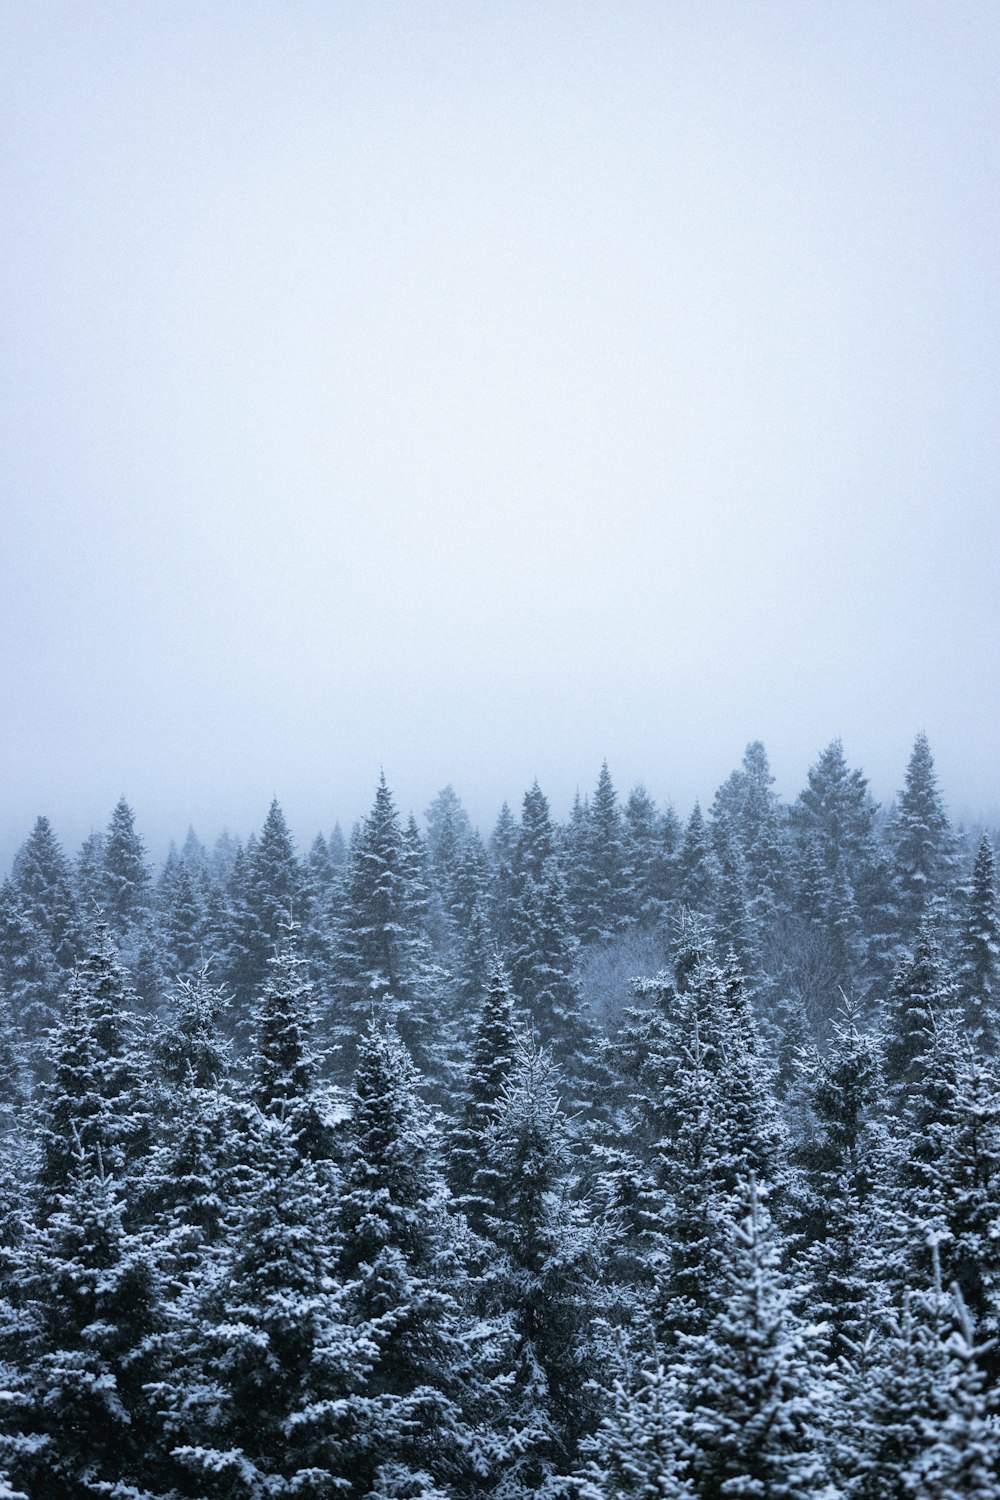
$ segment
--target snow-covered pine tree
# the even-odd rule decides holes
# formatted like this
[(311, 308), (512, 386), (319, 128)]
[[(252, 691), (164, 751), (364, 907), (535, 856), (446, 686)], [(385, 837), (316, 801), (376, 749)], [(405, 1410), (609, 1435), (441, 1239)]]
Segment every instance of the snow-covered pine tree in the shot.
[[(490, 1133), (500, 1112), (503, 1088), (515, 1064), (518, 1046), (518, 1032), (509, 977), (497, 951), (493, 953), (487, 989), (470, 1044), (468, 1065), (453, 1108), (454, 1125), (450, 1137), (448, 1155), (448, 1178), (456, 1199), (474, 1231), (482, 1232), (484, 1207), (490, 1202), (495, 1185), (491, 1180), (496, 1171), (488, 1156)], [(473, 1193), (473, 1181), (478, 1181), (478, 1192)]]
[(77, 957), (79, 918), (73, 889), (71, 868), (47, 818), (39, 816), (29, 837), (15, 856), (12, 867), (12, 883), (23, 909), (36, 929), (46, 934), (54, 959), (61, 970), (71, 969)]
[(56, 963), (47, 936), (30, 917), (12, 881), (6, 880), (0, 888), (0, 993), (9, 1008), (12, 1019), (29, 1042), (38, 1050), (46, 1031), (56, 1022), (59, 1006), (59, 993), (66, 978)]
[(936, 1019), (951, 1009), (957, 1002), (957, 985), (942, 952), (933, 921), (929, 916), (921, 923), (911, 954), (905, 955), (898, 964), (884, 1009), (883, 1024), (885, 1033), (884, 1052), (886, 1080), (898, 1095), (904, 1095), (918, 1085), (922, 1074), (924, 1056), (931, 1042)]
[(578, 930), (581, 941), (590, 945), (607, 943), (626, 926), (629, 920), (629, 887), (625, 827), (606, 760), (602, 765), (594, 795), (587, 808), (585, 816), (582, 867), (579, 872), (581, 913)]
[(127, 1231), (122, 1194), (105, 1169), (98, 1144), (85, 1149), (77, 1139), (73, 1169), (44, 1222), (32, 1230), (20, 1250), (13, 1280), (18, 1303), (26, 1314), (17, 1351), (16, 1427), (7, 1431), (0, 1449), (17, 1483), (39, 1500), (82, 1500), (89, 1496), (118, 1494), (147, 1498), (159, 1491), (158, 1419), (145, 1385), (156, 1376), (154, 1336), (162, 1321), (161, 1293), (154, 1258), (144, 1236)]
[(905, 938), (912, 938), (933, 901), (947, 895), (956, 870), (955, 841), (938, 786), (933, 759), (926, 735), (920, 732), (916, 737), (906, 773), (904, 786), (886, 832), (891, 855), (902, 932)]
[(694, 1500), (694, 1491), (684, 1473), (686, 1467), (680, 1439), (681, 1404), (676, 1371), (658, 1364), (642, 1367), (630, 1380), (615, 1378), (610, 1391), (610, 1411), (602, 1418), (595, 1435), (580, 1446), (592, 1456), (585, 1472), (599, 1500)]
[(372, 810), (352, 841), (338, 934), (332, 997), (332, 1032), (339, 1049), (338, 1076), (346, 1082), (356, 1063), (358, 1038), (373, 1015), (382, 1012), (397, 1018), (401, 1035), (423, 1064), (438, 1065), (437, 1038), (433, 1021), (441, 976), (431, 963), (426, 936), (419, 928), (419, 893), (413, 885), (415, 849), (404, 838), (395, 804), (383, 775), (380, 780)]
[(249, 1060), (250, 1098), (262, 1115), (274, 1117), (285, 1124), (297, 1151), (303, 1158), (326, 1159), (332, 1152), (331, 1111), (328, 1090), (320, 1083), (320, 1058), (314, 1043), (315, 1020), (310, 981), (306, 978), (307, 963), (298, 951), (296, 929), (290, 923), (269, 965), (269, 971), (256, 1009), (254, 1046)]
[(906, 1097), (896, 1141), (896, 1169), (890, 1188), (897, 1279), (918, 1285), (934, 1272), (927, 1246), (929, 1236), (946, 1282), (958, 1285), (965, 1305), (977, 1328), (994, 1337), (1000, 1305), (1000, 1254), (995, 1231), (1000, 1218), (1000, 1086), (994, 1069), (975, 1051), (957, 1013), (935, 1016), (933, 1032), (922, 1060), (919, 1082)]
[(877, 1034), (860, 1029), (854, 1004), (846, 997), (824, 1052), (811, 1045), (799, 1055), (795, 1103), (805, 1114), (793, 1156), (798, 1172), (795, 1182), (793, 1214), (797, 1235), (796, 1269), (809, 1285), (809, 1315), (825, 1332), (825, 1343), (831, 1357), (839, 1357), (845, 1339), (860, 1343), (880, 1311), (882, 1248), (879, 1228), (889, 1157), (885, 1133), (881, 1048)]
[(732, 1226), (724, 1305), (702, 1335), (682, 1337), (681, 1412), (678, 1424), (686, 1460), (686, 1475), (698, 1500), (718, 1500), (730, 1496), (759, 1496), (774, 1500), (801, 1500), (804, 1495), (832, 1494), (828, 1486), (821, 1393), (817, 1392), (805, 1331), (792, 1313), (791, 1298), (779, 1272), (780, 1251), (753, 1178), (740, 1189), (739, 1220)]
[(654, 928), (664, 920), (673, 894), (673, 865), (680, 834), (678, 821), (672, 807), (660, 814), (653, 799), (641, 784), (630, 791), (624, 810), (627, 883), (630, 918), (645, 928)]
[[(372, 1021), (359, 1046), (345, 1186), (338, 1209), (342, 1235), (339, 1274), (345, 1284), (351, 1321), (371, 1350), (370, 1368), (358, 1393), (370, 1424), (348, 1475), (355, 1495), (389, 1494), (388, 1477), (414, 1485), (425, 1475), (446, 1494), (488, 1493), (503, 1446), (501, 1432), (507, 1402), (496, 1363), (502, 1345), (498, 1330), (473, 1318), (462, 1252), (462, 1227), (452, 1219), (427, 1113), (418, 1100), (414, 1067), (395, 1029)], [(399, 1489), (400, 1494), (420, 1493), (420, 1489)]]
[(175, 877), (167, 894), (166, 909), (161, 920), (164, 964), (167, 974), (176, 979), (193, 979), (201, 970), (206, 960), (205, 945), (205, 913), (200, 891), (188, 865), (179, 861)]
[(958, 977), (968, 1023), (981, 1048), (992, 1055), (1000, 1048), (1000, 901), (998, 897), (995, 856), (990, 837), (983, 835), (974, 864), (966, 911), (960, 930)]
[(203, 1500), (257, 1500), (260, 1496), (362, 1494), (349, 1486), (359, 1448), (363, 1454), (370, 1439), (371, 1415), (357, 1399), (375, 1351), (363, 1332), (353, 1327), (345, 1309), (345, 1292), (332, 1275), (340, 1251), (334, 1211), (338, 1195), (337, 1176), (329, 1164), (304, 1160), (288, 1126), (273, 1115), (258, 1115), (238, 1195), (230, 1201), (228, 1233), (207, 1258), (200, 1275), (183, 1287), (171, 1310), (165, 1349), (170, 1365), (152, 1391), (167, 1428), (176, 1491)]
[(113, 1175), (120, 1188), (127, 1189), (129, 1172), (150, 1148), (153, 1105), (133, 992), (107, 929), (99, 923), (87, 953), (70, 980), (63, 1019), (50, 1035), (48, 1050), (51, 1076), (41, 1089), (38, 1104), (42, 1159), (40, 1184), (43, 1209), (54, 1208), (78, 1164), (78, 1153), (82, 1148), (90, 1161), (99, 1148), (102, 1174)]
[(861, 1500), (924, 1500), (996, 1500), (1000, 1490), (997, 1475), (1000, 1447), (996, 1427), (990, 1418), (980, 1352), (976, 1347), (971, 1323), (957, 1292), (943, 1294), (937, 1264), (929, 1293), (904, 1291), (900, 1311), (887, 1321), (884, 1335), (864, 1354), (864, 1375), (847, 1383), (852, 1399), (845, 1412), (846, 1422), (837, 1447), (837, 1477), (845, 1491)]
[(487, 1169), (474, 1180), (473, 1193), (484, 1198), (484, 1231), (499, 1253), (483, 1277), (482, 1290), (494, 1312), (511, 1318), (515, 1339), (514, 1400), (519, 1452), (511, 1465), (507, 1483), (519, 1486), (513, 1493), (538, 1494), (549, 1477), (572, 1467), (581, 1437), (593, 1428), (596, 1417), (593, 1377), (596, 1373), (596, 1348), (590, 1325), (601, 1306), (599, 1250), (585, 1199), (574, 1179), (569, 1135), (558, 1096), (559, 1081), (550, 1058), (530, 1041), (521, 1044), (515, 1066), (503, 1087), (499, 1113), (488, 1136)]
[(132, 926), (143, 919), (149, 910), (152, 897), (152, 882), (144, 844), (136, 831), (134, 813), (125, 798), (121, 797), (113, 810), (102, 848), (101, 905), (110, 929), (120, 941), (126, 936)]
[(677, 858), (677, 893), (682, 904), (690, 910), (707, 917), (713, 910), (719, 878), (718, 862), (715, 856), (709, 831), (699, 803), (696, 802), (685, 828), (683, 839)]

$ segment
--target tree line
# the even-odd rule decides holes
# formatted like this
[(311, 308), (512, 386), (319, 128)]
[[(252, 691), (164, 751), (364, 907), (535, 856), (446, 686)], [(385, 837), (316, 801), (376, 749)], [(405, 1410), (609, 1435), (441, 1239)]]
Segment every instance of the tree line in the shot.
[(0, 1495), (135, 1500), (281, 1496), (416, 1500), (470, 1496), (669, 1500), (1000, 1497), (1000, 1435), (994, 1414), (1000, 1305), (1000, 917), (992, 838), (950, 827), (926, 738), (918, 735), (898, 799), (884, 811), (834, 740), (791, 806), (776, 797), (764, 747), (755, 742), (708, 806), (681, 820), (638, 787), (620, 801), (607, 768), (560, 825), (536, 783), (483, 841), (450, 786), (428, 808), (425, 829), (401, 818), (385, 779), (351, 837), (320, 835), (300, 859), (276, 801), (256, 837), (204, 847), (192, 832), (154, 875), (125, 799), (72, 862), (40, 817), (0, 891)]

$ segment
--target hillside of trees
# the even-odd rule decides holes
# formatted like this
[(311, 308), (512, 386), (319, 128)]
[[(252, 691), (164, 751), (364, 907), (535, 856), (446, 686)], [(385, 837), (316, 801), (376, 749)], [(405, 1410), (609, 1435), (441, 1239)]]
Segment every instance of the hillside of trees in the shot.
[(639, 787), (620, 797), (607, 770), (560, 824), (537, 783), (481, 837), (448, 786), (418, 821), (402, 817), (383, 778), (368, 817), (297, 852), (277, 801), (255, 837), (204, 847), (193, 833), (154, 871), (126, 800), (71, 859), (44, 816), (28, 834), (0, 891), (0, 1494), (37, 1500), (264, 1500), (271, 1497), (728, 1500), (1000, 1500), (1000, 916), (993, 835), (951, 827), (926, 738), (919, 735), (893, 806), (880, 809), (838, 740), (822, 751), (793, 803), (780, 802), (759, 741), (706, 805), (682, 819)]

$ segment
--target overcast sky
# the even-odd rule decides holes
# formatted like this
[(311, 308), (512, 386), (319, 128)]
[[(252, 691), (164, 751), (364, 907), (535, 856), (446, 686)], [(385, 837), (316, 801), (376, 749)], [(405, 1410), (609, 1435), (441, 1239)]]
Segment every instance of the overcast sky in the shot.
[(639, 779), (685, 813), (737, 764), (748, 739), (764, 739), (783, 795), (795, 796), (819, 750), (837, 733), (882, 798), (899, 787), (915, 731), (926, 729), (952, 811), (995, 815), (1000, 802), (1000, 418), (998, 340), (1000, 7), (979, 1), (592, 3), (104, 3), (4, 0), (0, 24), (0, 863), (46, 811), (70, 850), (127, 795), (154, 854), (192, 822), (203, 837), (259, 826), (276, 792), (300, 840), (367, 810), (381, 765), (405, 812), (451, 781), (484, 828), (537, 777), (561, 816), (607, 758), (620, 791)]

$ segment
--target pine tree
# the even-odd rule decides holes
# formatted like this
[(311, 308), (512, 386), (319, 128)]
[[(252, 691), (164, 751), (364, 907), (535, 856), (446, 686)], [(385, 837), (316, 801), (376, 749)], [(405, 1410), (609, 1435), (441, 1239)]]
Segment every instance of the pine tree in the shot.
[(165, 962), (168, 972), (175, 978), (191, 978), (199, 972), (205, 961), (205, 912), (193, 877), (187, 864), (179, 863), (175, 879), (169, 892), (162, 926)]
[(46, 1222), (32, 1233), (20, 1256), (14, 1283), (29, 1320), (20, 1354), (19, 1400), (21, 1433), (5, 1446), (15, 1480), (40, 1500), (74, 1500), (102, 1494), (148, 1495), (146, 1476), (156, 1478), (157, 1417), (145, 1387), (155, 1372), (153, 1339), (162, 1317), (159, 1286), (154, 1261), (143, 1239), (126, 1231), (123, 1197), (103, 1166), (100, 1150), (89, 1152), (77, 1143), (73, 1171)]
[(523, 799), (521, 824), (518, 831), (515, 853), (515, 868), (522, 877), (528, 876), (537, 883), (541, 881), (545, 870), (553, 861), (556, 853), (555, 832), (551, 819), (549, 805), (536, 780)]
[(542, 1046), (550, 1049), (565, 1073), (575, 1099), (581, 1103), (591, 1091), (587, 1080), (592, 1077), (595, 1046), (592, 1024), (585, 1013), (575, 970), (576, 946), (572, 936), (563, 880), (553, 859), (543, 865), (538, 880), (525, 869), (520, 876), (520, 898), (511, 933), (510, 968), (514, 989)]
[(700, 804), (696, 802), (685, 829), (683, 841), (677, 858), (678, 892), (680, 901), (691, 910), (703, 915), (709, 915), (713, 908), (719, 877), (718, 864)]
[(995, 1074), (974, 1051), (956, 1015), (946, 1013), (934, 1019), (933, 1031), (923, 1058), (919, 1081), (907, 1097), (897, 1145), (897, 1164), (891, 1194), (898, 1278), (912, 1282), (924, 1281), (933, 1269), (925, 1248), (930, 1237), (946, 1280), (959, 1286), (966, 1307), (979, 1327), (996, 1334), (1000, 1275), (1000, 1253), (996, 1240), (996, 1226), (1000, 1218), (1000, 1088)]
[(104, 881), (104, 835), (99, 831), (93, 831), (84, 842), (76, 859), (74, 871), (75, 892), (82, 923), (92, 923), (103, 913), (106, 901), (106, 893)]
[(491, 867), (489, 895), (489, 916), (490, 926), (503, 952), (509, 951), (519, 889), (515, 868), (517, 853), (518, 830), (516, 821), (506, 801), (502, 808), (489, 843), (488, 851)]
[(352, 842), (338, 942), (334, 993), (336, 1038), (341, 1050), (339, 1071), (342, 1077), (355, 1064), (357, 1036), (376, 1010), (399, 1016), (407, 1040), (425, 1048), (431, 1044), (426, 946), (413, 923), (415, 893), (409, 877), (412, 870), (394, 801), (383, 776), (380, 780), (372, 811)]
[(37, 1047), (48, 1028), (54, 1024), (58, 1013), (58, 998), (63, 976), (56, 963), (50, 943), (43, 929), (38, 927), (28, 914), (12, 882), (7, 879), (0, 888), (0, 993), (9, 1008), (13, 1020), (29, 1041)]
[(765, 747), (759, 740), (746, 746), (741, 768), (733, 772), (716, 794), (712, 808), (712, 821), (717, 854), (725, 861), (727, 843), (736, 847), (745, 870), (744, 881), (747, 901), (757, 922), (771, 920), (783, 901), (787, 884), (787, 854), (785, 833)]
[(354, 1404), (375, 1352), (366, 1336), (351, 1327), (345, 1308), (345, 1292), (330, 1275), (340, 1247), (332, 1215), (338, 1184), (329, 1167), (302, 1160), (289, 1128), (273, 1116), (261, 1117), (254, 1133), (251, 1163), (230, 1211), (230, 1233), (209, 1261), (201, 1277), (184, 1288), (172, 1312), (168, 1344), (172, 1366), (153, 1392), (165, 1417), (180, 1491), (207, 1500), (255, 1500), (262, 1495), (329, 1495), (347, 1491), (358, 1448), (365, 1450), (371, 1418)]
[(448, 846), (453, 850), (459, 849), (473, 832), (468, 814), (450, 783), (438, 793), (424, 814), (427, 826), (427, 841), (432, 862), (436, 868), (440, 858), (447, 862), (449, 857)]
[(878, 809), (870, 794), (867, 780), (860, 770), (848, 768), (841, 741), (838, 737), (829, 744), (808, 772), (808, 785), (800, 794), (791, 815), (792, 825), (801, 839), (814, 841), (826, 871), (831, 874), (838, 863), (844, 863), (848, 869), (859, 870), (876, 861), (875, 821)]
[(160, 1247), (161, 1261), (174, 1280), (184, 1284), (198, 1277), (206, 1249), (220, 1242), (229, 1226), (229, 1207), (246, 1174), (248, 1125), (246, 1108), (239, 1109), (225, 1089), (232, 1068), (231, 1044), (219, 1034), (218, 1021), (229, 1002), (226, 993), (210, 985), (204, 972), (193, 981), (181, 980), (174, 985), (169, 1012), (152, 1040), (152, 1052), (159, 1076), (158, 1098), (159, 1132), (135, 1193), (145, 1219), (153, 1225)]
[(583, 883), (580, 937), (585, 944), (606, 943), (627, 924), (629, 914), (627, 860), (624, 824), (607, 764), (603, 762), (594, 797), (587, 810), (583, 854)]
[(630, 916), (643, 927), (652, 928), (663, 921), (673, 894), (673, 862), (679, 837), (676, 816), (671, 808), (663, 815), (658, 814), (655, 803), (643, 786), (639, 785), (630, 792), (625, 808), (625, 825), (627, 880)]
[(123, 796), (114, 807), (103, 846), (102, 905), (110, 928), (120, 940), (131, 927), (145, 916), (149, 908), (152, 895), (152, 881), (146, 858), (145, 846), (135, 830), (134, 813)]
[(994, 850), (989, 838), (984, 835), (975, 860), (965, 919), (961, 929), (958, 977), (969, 1025), (980, 1046), (992, 1055), (1000, 1045), (1000, 907), (998, 899)]
[(346, 1180), (339, 1211), (343, 1237), (339, 1271), (348, 1288), (347, 1309), (372, 1350), (371, 1366), (360, 1391), (372, 1425), (350, 1475), (355, 1494), (386, 1494), (389, 1475), (416, 1486), (420, 1475), (429, 1476), (444, 1494), (474, 1491), (489, 1469), (490, 1433), (479, 1424), (500, 1393), (489, 1365), (498, 1341), (486, 1323), (475, 1326), (462, 1305), (468, 1296), (456, 1231), (446, 1212), (447, 1192), (438, 1168), (428, 1119), (417, 1098), (414, 1067), (396, 1032), (371, 1022), (359, 1048)]
[(64, 1018), (51, 1034), (49, 1045), (51, 1078), (41, 1090), (39, 1123), (43, 1157), (40, 1182), (44, 1207), (52, 1207), (66, 1189), (82, 1148), (89, 1160), (100, 1150), (102, 1169), (126, 1187), (129, 1171), (148, 1152), (152, 1127), (152, 1103), (135, 1010), (135, 997), (106, 928), (99, 924), (87, 957), (79, 964), (69, 987)]
[(926, 919), (918, 932), (912, 953), (901, 960), (894, 977), (885, 1012), (885, 1069), (888, 1082), (903, 1092), (914, 1088), (921, 1078), (924, 1058), (934, 1032), (935, 1020), (954, 1005), (956, 998), (956, 985), (943, 956), (931, 922)]
[(12, 883), (22, 909), (35, 928), (46, 935), (55, 963), (63, 970), (71, 969), (76, 959), (79, 919), (72, 887), (72, 871), (47, 818), (39, 816), (28, 839), (15, 856), (12, 868)]
[(277, 799), (273, 799), (259, 837), (251, 849), (248, 845), (244, 893), (246, 927), (242, 936), (241, 967), (232, 977), (239, 1003), (247, 1004), (264, 981), (270, 960), (289, 922), (299, 920), (303, 915), (302, 878), (290, 833)]
[[(455, 1112), (456, 1124), (452, 1132), (448, 1157), (448, 1173), (453, 1192), (473, 1228), (481, 1232), (483, 1207), (495, 1186), (492, 1178), (494, 1171), (487, 1154), (490, 1132), (500, 1112), (503, 1088), (514, 1066), (518, 1044), (518, 1033), (509, 976), (496, 952), (491, 963), (488, 988), (472, 1039), (468, 1067)], [(472, 1194), (473, 1182), (478, 1177), (480, 1191)]]
[(611, 1411), (603, 1417), (594, 1438), (583, 1446), (595, 1456), (587, 1466), (587, 1474), (601, 1500), (693, 1500), (694, 1492), (684, 1474), (684, 1460), (679, 1439), (680, 1400), (676, 1374), (660, 1365), (643, 1367), (631, 1381), (616, 1379), (611, 1388)]
[(328, 972), (334, 946), (333, 927), (340, 894), (340, 873), (334, 864), (327, 841), (320, 832), (314, 839), (302, 869), (299, 922), (303, 955), (307, 960), (311, 979), (318, 980)]
[(499, 1112), (488, 1138), (488, 1170), (475, 1179), (472, 1191), (486, 1199), (485, 1232), (500, 1253), (484, 1282), (491, 1305), (511, 1316), (516, 1340), (514, 1398), (517, 1424), (521, 1429), (521, 1453), (509, 1477), (529, 1493), (537, 1493), (547, 1478), (572, 1466), (580, 1438), (593, 1426), (594, 1404), (591, 1384), (596, 1352), (587, 1326), (599, 1308), (597, 1247), (584, 1200), (572, 1178), (569, 1136), (558, 1099), (558, 1081), (549, 1058), (529, 1042), (521, 1047), (516, 1065), (503, 1087)]
[(305, 975), (306, 963), (297, 951), (295, 929), (287, 927), (284, 941), (270, 962), (270, 971), (255, 1013), (255, 1043), (250, 1062), (251, 1083), (250, 1096), (258, 1111), (284, 1122), (300, 1156), (323, 1160), (331, 1154), (332, 1144), (324, 1091), (320, 1085), (320, 1060), (312, 1039), (315, 1026), (311, 986)]
[(983, 1375), (970, 1324), (959, 1295), (942, 1293), (938, 1273), (929, 1294), (904, 1293), (900, 1313), (887, 1322), (885, 1334), (868, 1358), (863, 1379), (855, 1381), (848, 1440), (843, 1444), (841, 1464), (851, 1493), (863, 1500), (911, 1500), (915, 1496), (944, 1500), (996, 1500), (998, 1486), (995, 1478), (1000, 1451), (996, 1430), (987, 1413)]
[(904, 935), (913, 936), (932, 901), (945, 895), (955, 871), (954, 839), (937, 784), (933, 760), (926, 736), (921, 732), (916, 738), (896, 810), (887, 832)]
[(683, 1414), (680, 1424), (692, 1489), (699, 1500), (718, 1500), (725, 1496), (766, 1496), (778, 1500), (797, 1500), (821, 1490), (826, 1481), (820, 1406), (810, 1374), (806, 1337), (792, 1314), (789, 1295), (778, 1272), (779, 1252), (753, 1179), (744, 1187), (741, 1220), (733, 1232), (726, 1302), (703, 1336), (684, 1339)]
[(824, 1053), (814, 1046), (804, 1049), (799, 1059), (798, 1102), (807, 1112), (808, 1125), (802, 1131), (795, 1153), (800, 1173), (798, 1192), (799, 1267), (810, 1284), (810, 1314), (826, 1333), (832, 1355), (839, 1356), (845, 1340), (862, 1342), (880, 1307), (876, 1295), (882, 1266), (878, 1232), (888, 1159), (883, 1118), (884, 1088), (879, 1037), (860, 1029), (853, 1004), (845, 1001)]

